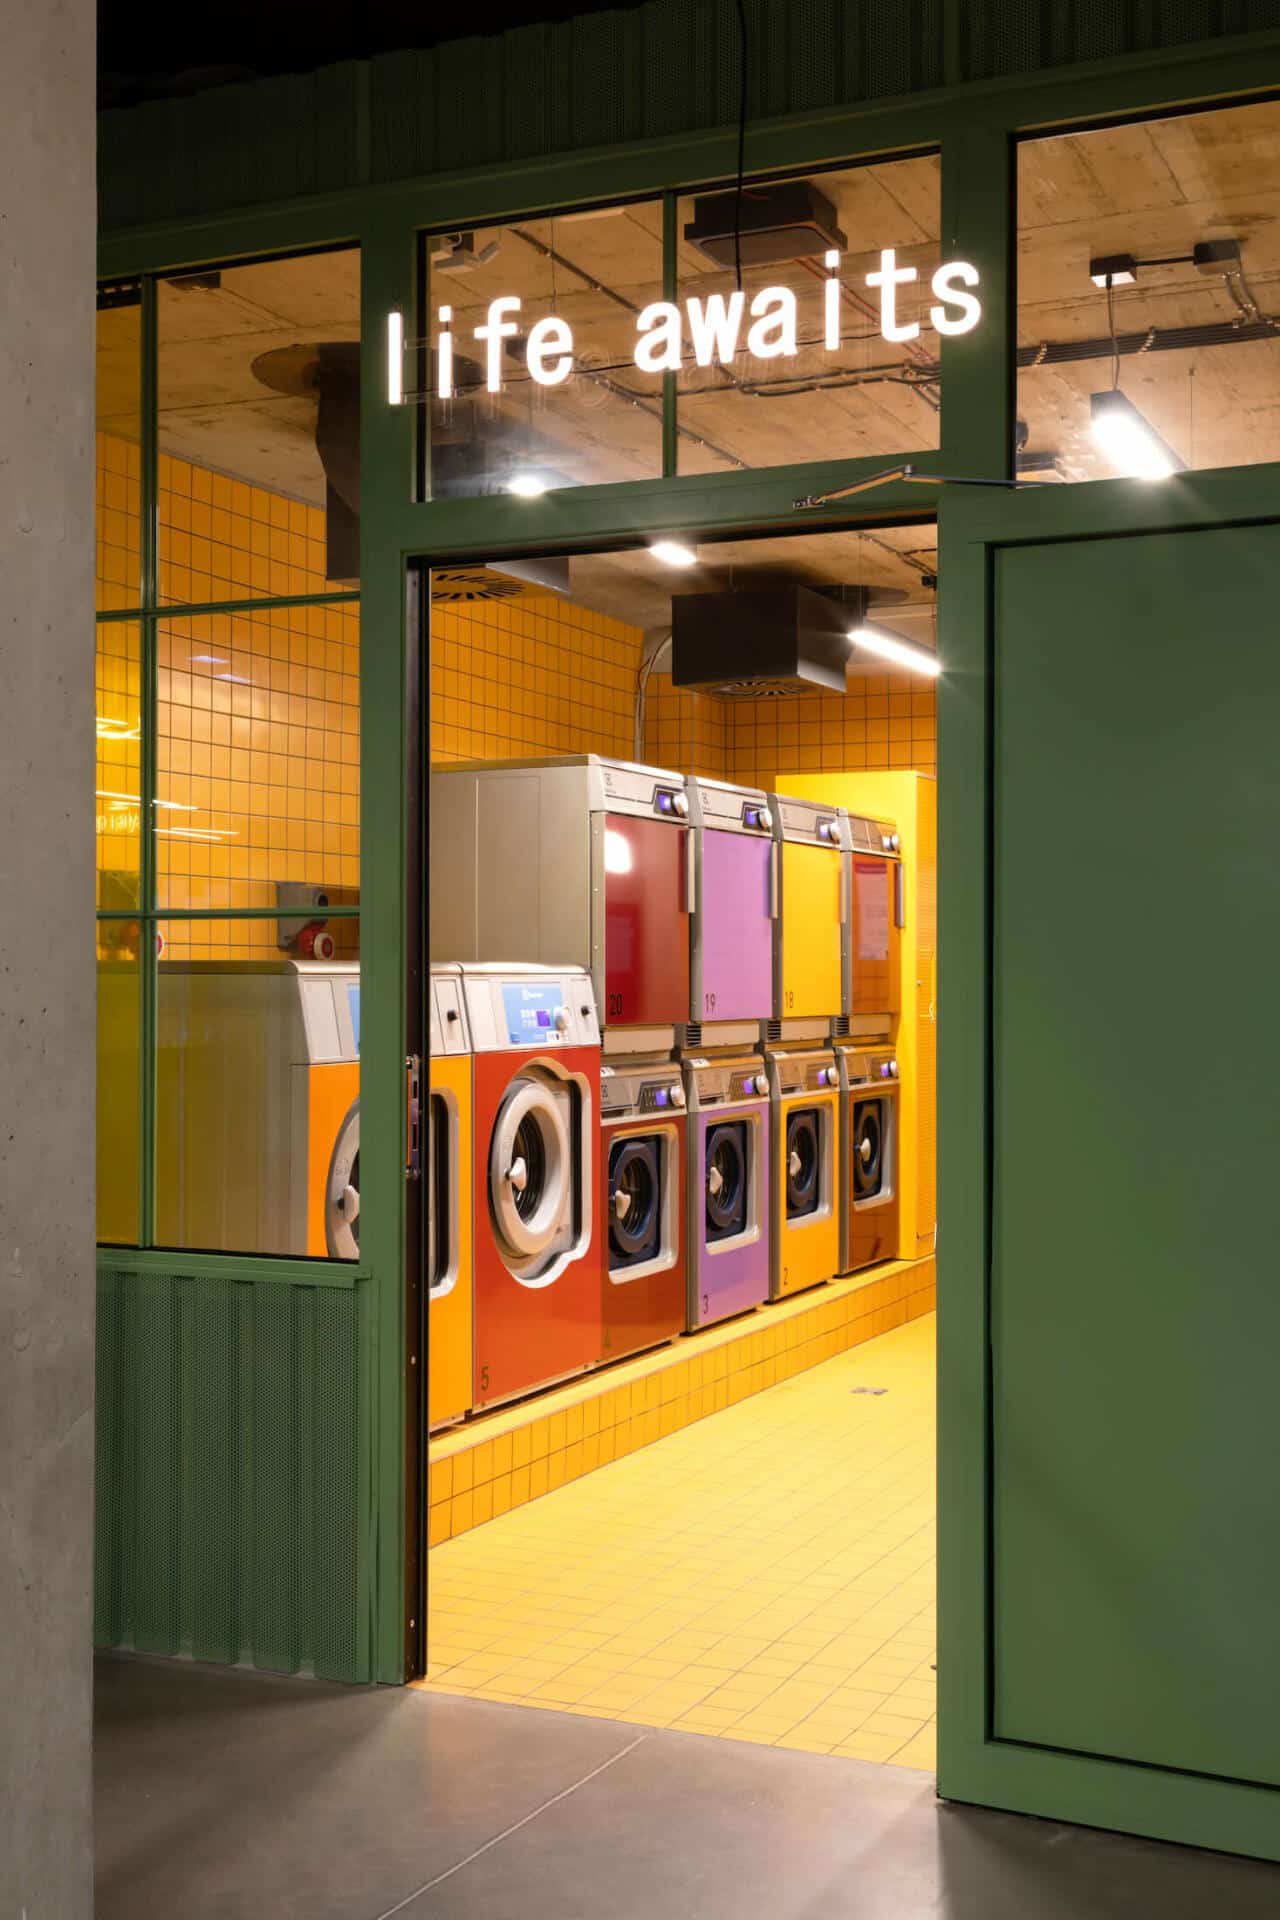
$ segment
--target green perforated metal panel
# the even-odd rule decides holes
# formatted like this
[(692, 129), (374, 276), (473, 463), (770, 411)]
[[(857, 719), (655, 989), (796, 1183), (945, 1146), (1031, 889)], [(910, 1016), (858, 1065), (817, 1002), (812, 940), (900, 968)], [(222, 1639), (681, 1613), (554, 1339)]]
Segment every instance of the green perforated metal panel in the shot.
[(358, 1651), (357, 1378), (360, 1290), (107, 1269), (99, 1275), (96, 1614), (97, 1643), (346, 1680), (365, 1679)]

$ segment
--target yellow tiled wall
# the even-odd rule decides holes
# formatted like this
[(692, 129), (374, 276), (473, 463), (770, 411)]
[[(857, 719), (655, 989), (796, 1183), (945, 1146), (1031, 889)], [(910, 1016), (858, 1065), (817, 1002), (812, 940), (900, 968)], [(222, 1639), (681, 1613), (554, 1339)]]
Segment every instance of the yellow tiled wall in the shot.
[[(432, 606), (431, 744), (433, 762), (595, 752), (632, 758), (634, 702), (643, 646), (641, 631), (548, 595), (533, 595), (500, 602), (475, 601), (461, 607)], [(858, 680), (847, 694), (730, 701), (673, 687), (669, 673), (654, 672), (647, 684), (644, 757), (651, 764), (771, 788), (781, 767), (827, 770), (912, 768), (932, 772), (936, 766), (936, 701), (931, 683), (904, 672)]]
[[(158, 624), (157, 791), (157, 878), (161, 908), (274, 906), (278, 881), (326, 885), (337, 901), (359, 898), (359, 622), (356, 602), (166, 619)], [(159, 462), (161, 600), (186, 603), (326, 592), (324, 511), (164, 455)], [(98, 626), (98, 860), (104, 905), (125, 905), (138, 865), (139, 652), (137, 626), (113, 621)], [(100, 608), (131, 605), (138, 597), (136, 447), (102, 434), (98, 439), (98, 575)], [(165, 940), (171, 957), (247, 957), (275, 952), (276, 924), (243, 922), (217, 928), (169, 923)], [(356, 936), (336, 920), (330, 928), (343, 952)]]
[(433, 604), (431, 660), (431, 758), (437, 764), (469, 759), (497, 759), (594, 752), (631, 759), (634, 693), (642, 642), (640, 631), (550, 595), (532, 593), (498, 601), (477, 600), (456, 605)]
[(137, 607), (140, 596), (140, 446), (115, 435), (96, 434), (96, 561), (97, 607), (100, 612)]

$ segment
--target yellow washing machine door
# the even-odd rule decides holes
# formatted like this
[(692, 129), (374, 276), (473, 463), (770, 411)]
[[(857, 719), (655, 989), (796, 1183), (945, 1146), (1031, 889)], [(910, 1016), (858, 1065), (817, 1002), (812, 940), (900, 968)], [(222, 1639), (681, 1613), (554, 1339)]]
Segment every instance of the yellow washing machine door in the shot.
[(472, 1057), (438, 1056), (430, 1062), (430, 1121), (428, 1131), (431, 1191), (428, 1275), (428, 1427), (435, 1428), (471, 1410), (473, 1374), (473, 1200)]
[(836, 849), (786, 842), (782, 844), (782, 953), (780, 1017), (832, 1016), (842, 1012), (841, 926), (842, 854)]

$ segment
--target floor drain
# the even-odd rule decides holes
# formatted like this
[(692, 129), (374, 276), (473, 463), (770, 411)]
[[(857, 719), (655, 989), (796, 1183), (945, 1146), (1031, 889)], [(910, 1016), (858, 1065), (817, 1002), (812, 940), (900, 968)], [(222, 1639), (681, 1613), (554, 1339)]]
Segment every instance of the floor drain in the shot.
[(862, 1395), (881, 1396), (887, 1393), (888, 1389), (882, 1387), (858, 1386), (851, 1390), (853, 1394)]

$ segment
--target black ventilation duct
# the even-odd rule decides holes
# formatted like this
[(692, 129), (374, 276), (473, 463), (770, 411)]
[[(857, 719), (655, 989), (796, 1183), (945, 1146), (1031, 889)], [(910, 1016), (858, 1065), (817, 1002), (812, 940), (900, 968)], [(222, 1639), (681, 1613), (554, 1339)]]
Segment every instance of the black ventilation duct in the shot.
[[(746, 186), (741, 197), (741, 259), (743, 266), (773, 265), (834, 250), (843, 252), (847, 244), (832, 203), (808, 180), (793, 180), (761, 186)], [(684, 226), (684, 238), (718, 266), (731, 269), (735, 266), (738, 196), (733, 190), (696, 197), (692, 220)]]
[(820, 590), (797, 584), (672, 597), (672, 681), (675, 686), (715, 693), (723, 697), (755, 697), (844, 692), (850, 652), (849, 632), (865, 617), (869, 591), (862, 586)]
[(360, 343), (347, 341), (303, 344), (274, 350), (257, 358), (252, 365), (253, 376), (270, 389), (290, 396), (314, 398), (318, 406), (314, 437), (326, 480), (326, 579), (354, 583), (359, 579), (359, 525), (360, 503), (359, 447), (360, 411)]

